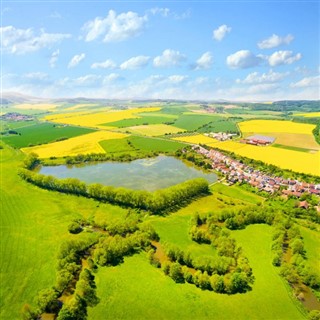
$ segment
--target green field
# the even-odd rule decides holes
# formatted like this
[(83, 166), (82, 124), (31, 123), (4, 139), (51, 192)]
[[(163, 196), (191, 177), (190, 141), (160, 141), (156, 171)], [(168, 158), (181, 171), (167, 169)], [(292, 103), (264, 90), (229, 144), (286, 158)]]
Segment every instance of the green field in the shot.
[(127, 139), (112, 139), (108, 140), (100, 141), (99, 143), (106, 152), (107, 153), (116, 153), (129, 152), (135, 151), (135, 148), (129, 144)]
[(11, 129), (16, 129), (33, 125), (37, 123), (37, 121), (36, 120), (28, 121), (6, 121), (0, 120), (0, 125), (1, 131), (3, 131)]
[(319, 261), (320, 255), (320, 234), (315, 231), (305, 228), (301, 228), (301, 232), (303, 237), (306, 251), (306, 255), (311, 268), (314, 268), (320, 275), (320, 265)]
[(218, 120), (216, 119), (221, 119), (221, 117), (212, 115), (213, 116), (203, 115), (199, 115), (193, 114), (195, 115), (188, 114), (184, 114), (179, 117), (177, 121), (175, 121), (174, 126), (190, 131), (196, 130), (201, 127), (209, 123)]
[(130, 141), (135, 148), (143, 151), (147, 151), (149, 150), (159, 152), (173, 152), (184, 147), (186, 145), (185, 144), (178, 142), (174, 141), (155, 138), (150, 138), (134, 136), (130, 136), (128, 140)]
[(17, 129), (18, 135), (3, 136), (3, 141), (11, 146), (15, 148), (20, 148), (52, 142), (53, 142), (62, 138), (69, 138), (74, 137), (95, 131), (87, 128), (76, 127), (70, 126), (60, 126), (55, 124), (49, 123), (39, 123), (32, 125)]
[(205, 125), (196, 131), (203, 133), (214, 132), (237, 132), (239, 131), (235, 121), (230, 120), (223, 118), (219, 119), (218, 117), (218, 119), (214, 119), (214, 121), (209, 123)]
[(130, 119), (126, 119), (114, 122), (111, 122), (104, 125), (108, 126), (112, 126), (121, 128), (122, 127), (126, 127), (143, 125), (156, 124), (164, 124), (169, 123), (171, 124), (176, 120), (166, 116), (153, 116), (149, 115), (151, 116), (143, 116), (139, 118)]
[(101, 268), (97, 274), (98, 295), (102, 301), (93, 309), (89, 308), (89, 319), (202, 319), (285, 319), (292, 320), (305, 319), (291, 299), (284, 283), (271, 263), (271, 229), (264, 225), (257, 225), (232, 234), (243, 247), (250, 260), (255, 277), (253, 290), (245, 294), (239, 294), (228, 296), (207, 291), (203, 291), (190, 284), (176, 284), (160, 270), (153, 267), (148, 263), (144, 253), (125, 259), (125, 263), (117, 267)]
[(47, 288), (53, 285), (55, 281), (55, 268), (57, 251), (62, 241), (71, 237), (67, 230), (68, 225), (72, 219), (81, 217), (92, 218), (100, 224), (113, 219), (121, 219), (126, 214), (126, 210), (106, 204), (97, 205), (95, 201), (68, 195), (43, 190), (21, 181), (17, 174), (17, 168), (21, 165), (22, 153), (6, 147), (0, 150), (1, 166), (1, 182), (0, 186), (1, 198), (1, 237), (0, 264), (1, 274), (0, 307), (0, 318), (4, 320), (20, 319), (20, 311), (25, 303), (33, 303), (34, 298), (40, 290)]

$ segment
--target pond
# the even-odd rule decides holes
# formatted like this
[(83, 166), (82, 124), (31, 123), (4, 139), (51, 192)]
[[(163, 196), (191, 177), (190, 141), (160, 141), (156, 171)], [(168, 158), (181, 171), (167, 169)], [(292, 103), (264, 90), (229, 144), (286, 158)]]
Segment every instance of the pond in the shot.
[(159, 156), (155, 158), (141, 159), (130, 162), (108, 162), (89, 164), (82, 166), (68, 166), (64, 165), (56, 166), (45, 166), (41, 167), (39, 173), (54, 176), (58, 178), (76, 178), (87, 183), (101, 183), (101, 184), (132, 189), (152, 191), (168, 187), (185, 181), (191, 179), (201, 177), (205, 178), (210, 184), (217, 180), (216, 174), (204, 172), (194, 167), (188, 166), (182, 161), (173, 157), (165, 156)]

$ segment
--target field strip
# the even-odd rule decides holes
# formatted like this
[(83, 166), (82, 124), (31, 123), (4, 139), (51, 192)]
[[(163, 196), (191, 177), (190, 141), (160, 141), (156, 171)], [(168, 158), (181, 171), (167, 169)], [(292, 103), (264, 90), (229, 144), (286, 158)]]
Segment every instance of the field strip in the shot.
[(111, 132), (112, 131), (99, 131), (72, 138), (63, 141), (51, 143), (44, 145), (32, 147), (24, 148), (20, 149), (25, 153), (29, 153), (34, 152), (41, 158), (57, 157), (72, 156), (80, 154), (99, 153), (105, 153), (104, 149), (99, 145), (99, 141), (107, 140), (112, 139), (119, 139), (124, 138), (128, 136), (127, 134)]

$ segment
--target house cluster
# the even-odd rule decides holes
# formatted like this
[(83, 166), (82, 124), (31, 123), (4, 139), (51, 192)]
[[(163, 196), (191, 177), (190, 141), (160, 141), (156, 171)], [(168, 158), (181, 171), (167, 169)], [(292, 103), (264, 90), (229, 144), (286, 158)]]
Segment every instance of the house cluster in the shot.
[(206, 133), (203, 135), (214, 138), (217, 140), (222, 141), (230, 140), (235, 136), (237, 136), (237, 134), (234, 134), (222, 132), (217, 133), (211, 132), (210, 133)]
[(260, 146), (266, 146), (272, 144), (275, 140), (275, 138), (274, 137), (270, 137), (259, 135), (255, 135), (251, 136), (241, 139), (240, 142), (241, 143), (253, 145)]
[(272, 176), (258, 170), (255, 170), (251, 167), (231, 158), (216, 150), (208, 150), (200, 146), (194, 146), (193, 149), (198, 153), (203, 155), (212, 161), (212, 168), (222, 173), (226, 178), (229, 185), (231, 185), (237, 182), (245, 182), (252, 186), (257, 188), (261, 191), (265, 191), (271, 194), (278, 192), (289, 197), (291, 195), (300, 198), (304, 192), (320, 196), (320, 184), (312, 184), (301, 182), (297, 180), (285, 179), (281, 177)]
[(18, 113), (12, 112), (1, 115), (0, 118), (1, 120), (10, 121), (31, 121), (35, 119), (31, 116)]

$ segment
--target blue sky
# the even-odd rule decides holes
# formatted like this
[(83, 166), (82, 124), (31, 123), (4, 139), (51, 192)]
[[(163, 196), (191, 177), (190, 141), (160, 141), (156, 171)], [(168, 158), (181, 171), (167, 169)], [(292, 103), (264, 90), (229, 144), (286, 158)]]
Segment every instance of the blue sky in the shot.
[(184, 99), (272, 101), (282, 99), (319, 99), (319, 1), (238, 1), (222, 2), (180, 1), (170, 2), (148, 1), (118, 1), (56, 1), (52, 2), (40, 1), (1, 1), (1, 25), (2, 91), (18, 92), (43, 97), (72, 97), (83, 96), (95, 98), (166, 99)]

